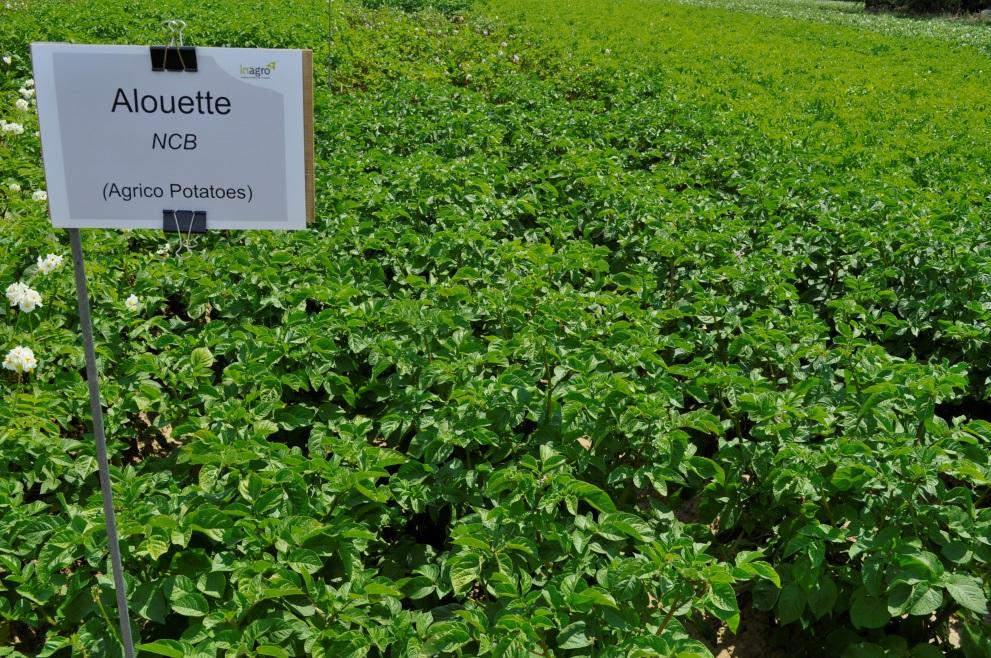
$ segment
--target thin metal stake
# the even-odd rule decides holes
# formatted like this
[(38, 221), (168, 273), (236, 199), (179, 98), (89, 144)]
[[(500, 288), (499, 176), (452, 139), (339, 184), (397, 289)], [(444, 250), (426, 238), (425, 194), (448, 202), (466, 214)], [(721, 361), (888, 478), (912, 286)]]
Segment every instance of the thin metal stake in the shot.
[(81, 240), (79, 229), (72, 228), (69, 232), (74, 265), (80, 323), (82, 329), (92, 418), (95, 438), (109, 549), (111, 558), (122, 641), (126, 658), (134, 658), (135, 653), (131, 631), (125, 583), (116, 524), (102, 412), (93, 335)]

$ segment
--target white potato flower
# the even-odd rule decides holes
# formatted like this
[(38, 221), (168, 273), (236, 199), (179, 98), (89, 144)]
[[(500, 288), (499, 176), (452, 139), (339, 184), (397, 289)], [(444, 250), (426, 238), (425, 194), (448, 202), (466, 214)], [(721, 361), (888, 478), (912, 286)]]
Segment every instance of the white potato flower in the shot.
[(27, 100), (22, 98), (15, 101), (15, 106), (18, 110), (23, 111), (27, 111), (30, 106)]
[(16, 282), (9, 285), (6, 289), (6, 295), (11, 307), (12, 306), (16, 306), (25, 292), (31, 288), (20, 282)]
[(28, 289), (20, 298), (18, 304), (19, 309), (23, 312), (28, 313), (32, 312), (36, 308), (42, 306), (42, 299), (40, 293), (32, 289)]
[(16, 192), (20, 192), (21, 191), (21, 187), (18, 183), (14, 182), (15, 183), (10, 183), (8, 187), (10, 191)]
[(136, 296), (132, 294), (125, 301), (125, 305), (128, 310), (132, 312), (136, 312), (140, 310), (141, 304), (140, 299)]
[(36, 201), (47, 201), (48, 197), (47, 192), (43, 190), (37, 190), (32, 193), (32, 199)]
[(33, 88), (35, 85), (33, 78), (29, 78), (29, 79), (25, 81), (24, 86), (27, 88)]
[(23, 87), (19, 89), (19, 93), (25, 98), (31, 98), (35, 93), (34, 89), (28, 89)]
[(22, 312), (31, 312), (36, 308), (42, 306), (42, 299), (40, 293), (26, 285), (20, 282), (16, 282), (7, 287), (6, 291), (6, 295), (10, 305), (19, 307)]
[(3, 63), (8, 66), (10, 66), (12, 62), (12, 57), (8, 55), (2, 58)]
[(39, 271), (46, 275), (49, 274), (56, 269), (62, 264), (63, 260), (61, 256), (54, 254), (49, 254), (43, 258), (40, 255), (37, 259), (37, 267)]
[(37, 361), (33, 352), (29, 347), (17, 346), (8, 352), (3, 362), (3, 368), (14, 371), (18, 373), (24, 373), (33, 371), (37, 366)]
[(9, 122), (11, 123), (4, 122), (0, 127), (4, 132), (18, 135), (23, 134), (24, 130), (23, 125), (15, 122)]

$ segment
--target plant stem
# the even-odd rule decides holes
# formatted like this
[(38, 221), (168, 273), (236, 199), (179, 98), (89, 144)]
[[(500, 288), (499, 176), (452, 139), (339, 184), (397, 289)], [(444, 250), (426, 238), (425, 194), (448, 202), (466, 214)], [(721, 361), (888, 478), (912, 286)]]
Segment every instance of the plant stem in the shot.
[(107, 612), (101, 598), (99, 585), (95, 585), (91, 590), (94, 600), (98, 607), (107, 627), (113, 635), (117, 642), (122, 644), (122, 642), (119, 631), (118, 631), (116, 622), (112, 621)]
[(675, 601), (677, 602), (671, 607), (662, 621), (655, 634), (660, 636), (673, 617), (675, 613), (685, 602), (685, 598), (683, 597)]

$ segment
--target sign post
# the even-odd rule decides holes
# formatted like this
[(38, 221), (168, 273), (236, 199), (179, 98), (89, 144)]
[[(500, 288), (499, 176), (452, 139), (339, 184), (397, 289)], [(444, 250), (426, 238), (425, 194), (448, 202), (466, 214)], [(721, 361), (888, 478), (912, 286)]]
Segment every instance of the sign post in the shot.
[(133, 658), (134, 650), (120, 549), (117, 532), (103, 420), (94, 342), (80, 233), (79, 229), (68, 229), (73, 259), (80, 323), (82, 329), (91, 412), (97, 453), (98, 467), (109, 547), (118, 609), (121, 641), (127, 658)]
[(200, 232), (217, 229), (303, 230), (314, 217), (313, 188), (312, 58), (309, 50), (206, 48), (182, 46), (116, 46), (33, 43), (32, 54), (39, 120), (52, 225), (68, 230), (71, 243), (94, 435), (123, 649), (127, 658), (135, 656), (114, 507), (80, 228), (151, 228), (165, 231)]

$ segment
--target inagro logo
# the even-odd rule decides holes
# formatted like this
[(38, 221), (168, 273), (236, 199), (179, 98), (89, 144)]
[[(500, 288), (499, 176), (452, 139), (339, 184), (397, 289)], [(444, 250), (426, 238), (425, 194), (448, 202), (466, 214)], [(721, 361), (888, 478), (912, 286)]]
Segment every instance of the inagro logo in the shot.
[(276, 61), (272, 61), (264, 65), (256, 66), (248, 66), (242, 65), (239, 72), (241, 78), (269, 79), (276, 69)]

